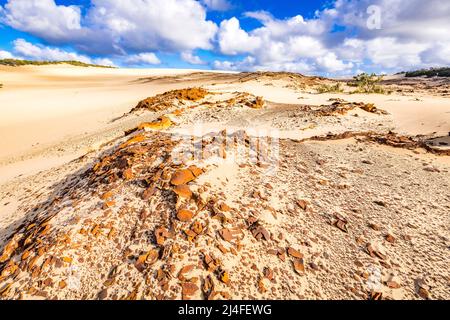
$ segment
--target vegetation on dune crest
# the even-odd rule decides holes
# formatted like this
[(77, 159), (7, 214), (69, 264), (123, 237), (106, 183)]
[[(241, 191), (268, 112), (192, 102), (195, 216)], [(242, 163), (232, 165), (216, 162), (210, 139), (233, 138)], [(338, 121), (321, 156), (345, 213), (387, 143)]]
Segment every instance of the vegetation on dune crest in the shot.
[(324, 84), (320, 85), (317, 89), (318, 93), (322, 94), (323, 93), (342, 93), (344, 90), (340, 82), (335, 83), (337, 84), (330, 85)]
[(383, 79), (382, 75), (378, 76), (374, 73), (370, 74), (370, 75), (366, 73), (362, 73), (354, 77), (353, 81), (349, 82), (348, 85), (352, 87), (356, 87), (357, 89), (351, 93), (363, 93), (367, 94), (372, 93), (385, 94), (386, 92), (380, 83)]
[[(355, 87), (356, 89), (349, 93), (359, 93), (368, 94), (372, 93), (383, 94), (389, 93), (383, 87), (380, 83), (383, 79), (382, 75), (379, 76), (374, 73), (371, 74), (363, 73), (353, 77), (353, 80), (346, 84), (350, 87)], [(317, 87), (316, 89), (320, 94), (325, 93), (344, 93), (344, 87), (341, 82), (337, 82), (334, 84), (323, 84)]]
[(450, 67), (444, 67), (440, 68), (436, 68), (424, 69), (413, 71), (407, 72), (405, 73), (405, 77), (419, 77), (423, 76), (430, 77), (450, 77)]
[(89, 64), (78, 61), (71, 60), (65, 61), (34, 61), (28, 60), (8, 59), (0, 59), (0, 65), (9, 66), (17, 66), (38, 65), (36, 66), (48, 65), (67, 64), (80, 67), (92, 67), (109, 68), (113, 68), (115, 67), (92, 64)]

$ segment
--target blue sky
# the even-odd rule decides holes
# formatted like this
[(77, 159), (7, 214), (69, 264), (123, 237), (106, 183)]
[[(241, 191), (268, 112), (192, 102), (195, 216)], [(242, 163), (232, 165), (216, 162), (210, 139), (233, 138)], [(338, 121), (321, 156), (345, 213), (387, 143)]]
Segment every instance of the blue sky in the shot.
[(23, 58), (35, 60), (74, 60), (125, 67), (184, 68), (219, 69), (250, 71), (257, 70), (292, 71), (307, 74), (334, 75), (349, 75), (364, 71), (389, 73), (426, 67), (450, 65), (450, 0), (326, 0), (319, 1), (295, 0), (126, 0), (0, 0), (0, 58)]

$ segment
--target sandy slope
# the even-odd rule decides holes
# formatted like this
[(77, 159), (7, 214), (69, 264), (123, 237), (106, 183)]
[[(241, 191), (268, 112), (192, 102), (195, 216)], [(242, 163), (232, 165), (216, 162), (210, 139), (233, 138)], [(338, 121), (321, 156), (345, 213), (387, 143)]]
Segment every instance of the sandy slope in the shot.
[[(35, 166), (40, 170), (49, 167), (49, 163), (45, 164), (38, 160), (47, 150), (56, 148), (56, 152), (52, 152), (51, 163), (56, 164), (65, 162), (69, 158), (73, 159), (89, 150), (92, 145), (102, 139), (99, 133), (116, 128), (116, 124), (111, 125), (112, 120), (123, 115), (142, 98), (172, 89), (183, 87), (183, 83), (157, 84), (140, 83), (140, 78), (170, 76), (190, 73), (196, 70), (156, 69), (117, 69), (87, 68), (59, 65), (58, 66), (24, 67), (17, 68), (0, 66), (0, 79), (4, 86), (0, 93), (0, 106), (1, 110), (0, 129), (0, 183), (23, 173), (32, 172), (30, 162), (15, 166), (10, 164), (38, 156)], [(72, 138), (78, 141), (92, 140), (93, 133), (96, 141), (76, 152), (72, 150), (65, 152), (65, 147), (60, 145)]]

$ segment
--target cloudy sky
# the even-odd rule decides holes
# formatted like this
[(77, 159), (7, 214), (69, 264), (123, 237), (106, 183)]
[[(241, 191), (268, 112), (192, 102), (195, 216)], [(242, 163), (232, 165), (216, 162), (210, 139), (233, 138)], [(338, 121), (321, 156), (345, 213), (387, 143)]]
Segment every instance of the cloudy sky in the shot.
[(450, 0), (326, 0), (321, 1), (299, 0), (0, 0), (0, 58), (23, 58), (35, 60), (73, 60), (126, 67), (161, 67), (241, 70), (264, 70), (301, 72), (306, 74), (345, 75), (361, 72), (395, 72), (426, 67), (450, 65)]

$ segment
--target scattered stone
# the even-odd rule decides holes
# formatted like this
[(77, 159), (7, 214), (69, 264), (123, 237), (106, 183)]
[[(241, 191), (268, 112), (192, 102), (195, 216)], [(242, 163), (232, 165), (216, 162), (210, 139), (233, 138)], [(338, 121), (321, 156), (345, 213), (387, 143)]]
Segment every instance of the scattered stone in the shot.
[(439, 169), (433, 166), (427, 166), (423, 168), (423, 170), (428, 172), (435, 173), (439, 173), (440, 171)]
[(67, 285), (65, 281), (63, 280), (61, 280), (58, 284), (59, 289), (61, 289), (61, 290), (67, 287)]
[(217, 248), (223, 253), (221, 254), (225, 254), (229, 252), (228, 251), (223, 245), (217, 245)]
[(254, 237), (258, 240), (263, 240), (261, 239), (268, 241), (270, 240), (270, 235), (268, 231), (257, 221), (251, 225), (249, 229)]
[(198, 177), (202, 174), (203, 174), (203, 170), (194, 165), (193, 165), (188, 168), (194, 176), (195, 177), (197, 178)]
[(204, 254), (204, 262), (206, 266), (207, 270), (207, 271), (212, 272), (216, 271), (219, 268), (220, 262), (216, 259), (208, 254)]
[(386, 207), (387, 207), (387, 205), (384, 201), (380, 200), (377, 200), (373, 202), (375, 203), (375, 204), (379, 206)]
[(302, 210), (306, 211), (308, 203), (306, 202), (308, 201), (302, 200), (296, 200), (296, 203)]
[(176, 186), (178, 185), (182, 185), (194, 180), (195, 178), (194, 174), (189, 169), (186, 169), (177, 171), (173, 174), (170, 183)]
[(420, 278), (415, 280), (415, 284), (417, 293), (420, 297), (427, 300), (430, 299), (430, 287), (429, 287), (424, 279), (423, 279)]
[(376, 243), (372, 242), (367, 244), (366, 249), (368, 253), (371, 257), (378, 258), (383, 260), (386, 258), (386, 254), (384, 249), (381, 245), (381, 244)]
[(387, 286), (392, 289), (397, 289), (401, 287), (400, 283), (401, 283), (399, 278), (397, 276), (391, 275), (385, 283), (386, 285)]
[(98, 295), (98, 299), (101, 300), (103, 300), (107, 298), (108, 294), (108, 289), (104, 289), (100, 291)]
[(339, 229), (344, 232), (348, 233), (347, 222), (348, 224), (347, 220), (341, 217), (335, 216), (335, 220), (332, 224)]
[(219, 275), (220, 281), (226, 284), (229, 284), (230, 282), (229, 274), (225, 271), (222, 270)]
[(269, 267), (265, 267), (263, 271), (264, 277), (265, 277), (271, 281), (274, 279), (274, 274), (273, 270)]
[(260, 278), (258, 282), (258, 291), (261, 293), (265, 293), (267, 290), (266, 286), (264, 282), (264, 278)]
[(374, 223), (369, 223), (369, 227), (374, 230), (376, 231), (380, 231), (381, 229), (381, 228), (378, 224)]
[(129, 169), (124, 170), (122, 174), (122, 175), (125, 180), (129, 180), (133, 178), (133, 173), (131, 168), (127, 168)]
[(151, 186), (149, 187), (143, 192), (142, 197), (143, 200), (147, 200), (155, 194), (157, 189), (156, 188), (155, 186)]
[(189, 186), (184, 184), (182, 184), (174, 187), (173, 190), (179, 197), (189, 199), (192, 197), (192, 191), (191, 191)]
[(185, 280), (184, 279), (185, 274), (190, 273), (193, 269), (194, 271), (195, 265), (188, 265), (186, 266), (185, 266), (180, 270), (178, 274), (178, 278), (181, 280)]
[(230, 230), (226, 228), (219, 230), (219, 233), (223, 240), (228, 241), (226, 242), (231, 242), (233, 239), (232, 234)]
[(183, 299), (189, 299), (196, 294), (199, 289), (199, 288), (195, 283), (189, 282), (185, 282), (181, 284), (182, 288), (182, 293)]
[(305, 269), (304, 262), (303, 258), (295, 258), (293, 261), (293, 266), (295, 271), (300, 275), (304, 275), (305, 273)]
[(190, 210), (185, 209), (181, 209), (177, 212), (177, 216), (178, 220), (182, 221), (183, 222), (187, 222), (191, 221), (194, 215), (194, 213)]
[(107, 191), (109, 192), (105, 192), (103, 195), (102, 194), (100, 198), (103, 200), (107, 200), (112, 198), (114, 196), (114, 192), (112, 191)]
[(165, 241), (169, 236), (170, 238), (170, 234), (165, 227), (160, 227), (155, 230), (155, 235), (156, 241), (158, 245), (163, 245)]
[(221, 203), (219, 206), (219, 208), (220, 210), (226, 212), (228, 212), (232, 209), (225, 203)]
[(289, 256), (290, 256), (294, 258), (299, 258), (299, 259), (303, 258), (303, 254), (296, 250), (291, 247), (290, 246), (287, 250)]
[(369, 300), (382, 300), (383, 295), (382, 292), (371, 291), (369, 294)]
[(395, 238), (393, 234), (389, 233), (388, 234), (387, 233), (385, 237), (386, 241), (387, 241), (391, 243), (395, 243), (396, 238)]

